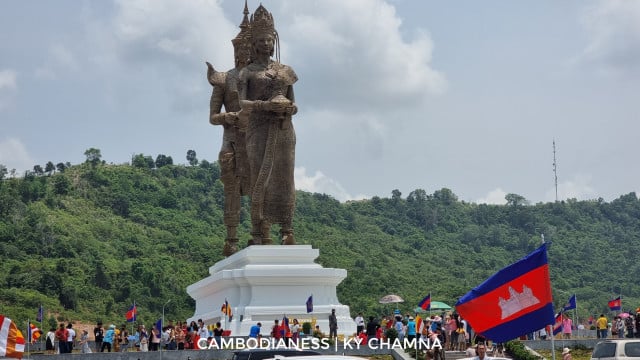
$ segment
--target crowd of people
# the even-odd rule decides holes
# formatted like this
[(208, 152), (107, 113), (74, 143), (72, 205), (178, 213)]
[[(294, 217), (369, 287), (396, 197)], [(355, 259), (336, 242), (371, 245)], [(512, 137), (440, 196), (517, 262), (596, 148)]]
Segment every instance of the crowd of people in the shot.
[[(113, 324), (105, 326), (99, 321), (93, 331), (94, 347), (90, 346), (89, 331), (81, 330), (78, 335), (72, 324), (60, 323), (57, 329), (51, 328), (45, 337), (47, 353), (71, 353), (75, 349), (81, 353), (102, 352), (148, 351), (196, 349), (199, 339), (206, 338), (208, 343), (214, 340), (219, 344), (222, 336), (229, 335), (219, 323), (206, 325), (201, 318), (197, 321), (169, 323), (159, 329), (156, 323), (149, 330), (142, 324), (130, 330), (124, 325), (118, 328)], [(438, 315), (415, 316), (396, 312), (392, 315), (384, 316), (378, 319), (371, 315), (366, 321), (361, 312), (354, 318), (357, 332), (353, 335), (362, 345), (373, 341), (387, 340), (391, 336), (396, 337), (401, 341), (423, 340), (433, 343), (438, 340), (446, 351), (469, 351), (479, 344), (492, 344), (480, 334), (475, 333), (471, 327), (461, 316), (454, 312), (444, 312)], [(611, 323), (603, 313), (593, 322), (598, 338), (625, 338), (640, 337), (640, 315), (627, 313), (613, 317)], [(304, 328), (297, 319), (275, 319), (267, 335), (276, 339), (288, 339), (297, 344)], [(521, 337), (529, 340), (549, 338), (549, 334), (559, 332), (564, 339), (571, 339), (574, 330), (586, 328), (583, 324), (575, 326), (569, 316), (563, 315), (555, 327), (549, 326)], [(308, 336), (337, 338), (338, 323), (334, 309), (328, 317), (329, 332), (325, 334), (317, 324)], [(261, 338), (262, 324), (258, 322), (250, 328), (249, 337)], [(490, 347), (488, 351), (501, 351), (501, 344), (496, 344), (496, 348)], [(439, 359), (437, 351), (433, 358)]]

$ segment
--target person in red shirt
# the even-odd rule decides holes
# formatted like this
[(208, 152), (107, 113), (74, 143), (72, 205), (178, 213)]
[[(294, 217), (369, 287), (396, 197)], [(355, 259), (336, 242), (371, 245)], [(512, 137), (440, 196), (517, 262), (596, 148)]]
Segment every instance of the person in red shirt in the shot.
[(62, 353), (67, 353), (71, 352), (67, 345), (68, 331), (63, 323), (61, 323), (57, 331), (55, 332), (55, 336), (58, 341), (58, 345), (59, 353), (64, 354)]

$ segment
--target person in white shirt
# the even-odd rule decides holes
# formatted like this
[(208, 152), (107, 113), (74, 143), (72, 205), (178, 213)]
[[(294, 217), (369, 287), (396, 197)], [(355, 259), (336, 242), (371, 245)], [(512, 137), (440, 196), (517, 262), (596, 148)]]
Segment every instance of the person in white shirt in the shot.
[(360, 334), (365, 328), (365, 321), (362, 315), (362, 313), (358, 313), (358, 316), (355, 318), (356, 328), (357, 329), (356, 334)]
[(72, 329), (72, 325), (70, 322), (67, 326), (68, 335), (67, 340), (67, 348), (69, 353), (71, 353), (73, 350), (73, 345), (75, 340), (76, 334), (75, 330)]

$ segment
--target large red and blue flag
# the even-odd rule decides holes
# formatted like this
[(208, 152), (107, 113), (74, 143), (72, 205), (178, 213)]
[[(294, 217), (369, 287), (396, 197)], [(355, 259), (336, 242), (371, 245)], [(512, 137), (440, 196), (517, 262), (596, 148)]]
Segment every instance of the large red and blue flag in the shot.
[(418, 306), (424, 310), (429, 310), (431, 305), (431, 297), (429, 293), (428, 295), (423, 298), (418, 304)]
[(543, 245), (520, 260), (502, 269), (460, 298), (456, 305), (457, 312), (470, 323), (476, 332), (495, 342), (500, 343), (537, 330), (554, 323), (554, 313), (548, 265), (546, 244)]
[(137, 313), (137, 308), (135, 302), (129, 309), (126, 314), (126, 321), (129, 322), (134, 322), (136, 321)]
[(613, 311), (617, 311), (621, 310), (621, 298), (619, 295), (618, 297), (608, 302), (608, 307)]

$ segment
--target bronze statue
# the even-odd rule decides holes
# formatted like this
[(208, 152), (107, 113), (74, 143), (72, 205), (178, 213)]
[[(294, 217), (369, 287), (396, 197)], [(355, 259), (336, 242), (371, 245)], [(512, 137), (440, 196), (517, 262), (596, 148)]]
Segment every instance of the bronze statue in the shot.
[[(219, 153), (219, 163), (221, 170), (221, 180), (224, 186), (224, 222), (227, 229), (227, 236), (223, 250), (224, 256), (229, 256), (238, 251), (238, 243), (237, 228), (240, 220), (241, 196), (249, 194), (249, 172), (245, 140), (245, 129), (241, 128), (238, 118), (238, 113), (241, 109), (239, 104), (237, 87), (240, 71), (250, 60), (251, 50), (247, 4), (245, 0), (244, 18), (240, 26), (241, 30), (232, 41), (234, 49), (235, 67), (227, 72), (218, 72), (207, 62), (208, 69), (207, 77), (213, 88), (210, 103), (210, 124), (223, 126), (223, 140), (221, 149)], [(223, 104), (225, 109), (224, 113), (220, 112)]]
[[(261, 4), (250, 18), (250, 36), (252, 49), (251, 62), (240, 71), (239, 84), (239, 94), (241, 109), (239, 114), (241, 123), (246, 124), (246, 146), (250, 173), (252, 238), (248, 245), (271, 244), (270, 232), (271, 224), (280, 224), (281, 244), (290, 245), (295, 244), (292, 224), (295, 202), (294, 169), (296, 136), (292, 124), (292, 116), (297, 112), (292, 85), (297, 81), (297, 76), (292, 68), (279, 62), (279, 43), (272, 16)], [(275, 50), (277, 60), (271, 60)]]

